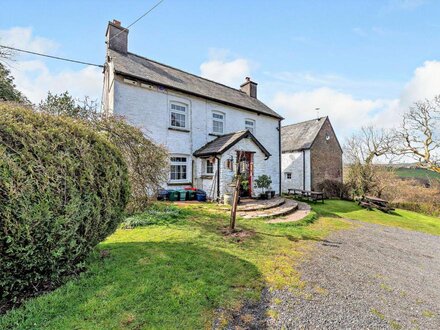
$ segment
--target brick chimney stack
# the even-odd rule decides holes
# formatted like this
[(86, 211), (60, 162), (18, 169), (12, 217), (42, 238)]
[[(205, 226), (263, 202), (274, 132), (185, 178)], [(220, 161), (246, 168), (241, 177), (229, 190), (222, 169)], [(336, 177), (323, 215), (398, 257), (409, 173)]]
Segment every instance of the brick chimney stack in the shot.
[(106, 33), (106, 40), (107, 48), (126, 54), (128, 50), (128, 34), (129, 30), (122, 27), (121, 22), (117, 20), (113, 20), (112, 22), (109, 21)]
[(245, 81), (240, 87), (241, 91), (245, 92), (248, 95), (253, 98), (257, 98), (257, 86), (258, 84), (252, 81), (250, 77), (246, 77), (245, 80)]

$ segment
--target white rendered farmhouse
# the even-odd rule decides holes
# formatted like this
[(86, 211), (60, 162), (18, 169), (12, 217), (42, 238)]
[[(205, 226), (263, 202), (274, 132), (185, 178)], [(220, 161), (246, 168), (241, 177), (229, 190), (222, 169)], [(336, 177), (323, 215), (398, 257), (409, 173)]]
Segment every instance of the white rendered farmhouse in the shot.
[(170, 153), (169, 176), (163, 188), (176, 189), (191, 186), (205, 190), (213, 198), (220, 198), (229, 188), (234, 176), (234, 168), (240, 154), (242, 158), (244, 175), (248, 177), (250, 183), (246, 193), (255, 197), (259, 192), (254, 185), (254, 179), (263, 174), (270, 176), (272, 180), (272, 190), (279, 194), (281, 190), (281, 145), (280, 134), (282, 117), (257, 99), (257, 85), (248, 78), (240, 89), (235, 89), (128, 52), (128, 30), (122, 27), (118, 21), (109, 22), (106, 35), (107, 41), (107, 55), (104, 73), (104, 111), (110, 114), (124, 115), (133, 125), (140, 127), (153, 141), (166, 147)]

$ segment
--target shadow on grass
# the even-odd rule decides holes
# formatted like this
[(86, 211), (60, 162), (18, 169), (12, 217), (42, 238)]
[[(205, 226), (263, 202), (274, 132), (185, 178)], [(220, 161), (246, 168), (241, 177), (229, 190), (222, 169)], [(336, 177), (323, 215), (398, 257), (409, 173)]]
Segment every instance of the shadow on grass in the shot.
[(55, 291), (27, 302), (20, 308), (11, 311), (0, 318), (0, 328), (15, 329), (53, 328), (55, 329), (96, 328), (204, 328), (214, 310), (221, 308), (230, 308), (242, 298), (256, 299), (264, 284), (261, 275), (254, 265), (222, 251), (214, 250), (189, 243), (105, 243), (100, 247), (109, 251), (109, 258), (102, 259), (95, 255), (90, 262), (90, 269), (78, 278), (69, 282)]

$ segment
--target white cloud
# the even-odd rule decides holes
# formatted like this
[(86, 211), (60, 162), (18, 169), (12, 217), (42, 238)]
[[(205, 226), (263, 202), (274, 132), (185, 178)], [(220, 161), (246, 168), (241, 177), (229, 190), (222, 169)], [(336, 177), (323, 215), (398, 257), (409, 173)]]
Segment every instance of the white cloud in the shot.
[(87, 66), (77, 71), (71, 70), (66, 70), (56, 73), (51, 73), (43, 61), (34, 60), (36, 61), (17, 61), (11, 71), (14, 77), (18, 89), (34, 103), (39, 103), (40, 100), (44, 99), (49, 91), (58, 94), (68, 90), (73, 97), (82, 98), (89, 95), (92, 99), (100, 99), (101, 95), (102, 81), (102, 76), (101, 69), (91, 66)]
[(41, 53), (53, 51), (58, 49), (59, 45), (55, 42), (49, 39), (32, 35), (32, 28), (19, 27), (15, 27), (8, 30), (0, 30), (0, 39), (2, 44), (13, 47)]
[(319, 113), (322, 116), (329, 116), (335, 128), (339, 134), (344, 136), (352, 132), (353, 130), (361, 127), (367, 123), (371, 123), (377, 115), (382, 109), (391, 107), (393, 101), (385, 100), (356, 99), (352, 95), (340, 92), (330, 88), (324, 87), (310, 91), (293, 93), (278, 93), (271, 104), (273, 108), (279, 111), (286, 119), (286, 124), (308, 120), (316, 117), (318, 115), (314, 108), (320, 108)]
[[(48, 92), (57, 93), (61, 93), (68, 90), (73, 97), (82, 98), (89, 95), (92, 99), (100, 99), (102, 86), (102, 73), (100, 68), (91, 66), (79, 66), (78, 70), (66, 69), (56, 72), (52, 71), (46, 63), (44, 59), (31, 57), (17, 53), (14, 57), (14, 61), (8, 61), (10, 70), (17, 88), (32, 102), (38, 104), (41, 99), (45, 98)], [(0, 39), (3, 44), (9, 45), (18, 48), (49, 54), (54, 54), (59, 47), (57, 43), (51, 40), (33, 35), (31, 28), (14, 27), (8, 30), (0, 30)]]
[(402, 113), (406, 111), (415, 101), (427, 98), (429, 99), (436, 95), (440, 94), (440, 61), (428, 61), (415, 70), (412, 78), (403, 88), (399, 97), (386, 99), (374, 98), (358, 98), (347, 92), (342, 92), (324, 85), (341, 81), (329, 75), (326, 79), (319, 79), (307, 76), (303, 77), (306, 84), (311, 82), (316, 83), (322, 82), (323, 87), (315, 88), (311, 90), (290, 92), (277, 92), (270, 103), (271, 107), (282, 114), (286, 118), (285, 124), (303, 121), (317, 117), (314, 109), (319, 107), (321, 116), (328, 115), (342, 140), (356, 130), (363, 126), (372, 125), (378, 127), (390, 127), (397, 126), (400, 122)]
[(232, 59), (228, 59), (230, 52), (226, 50), (211, 50), (210, 55), (208, 60), (200, 65), (201, 76), (229, 86), (237, 88), (242, 82), (243, 84), (245, 76), (250, 76), (252, 64), (248, 59), (240, 58)]

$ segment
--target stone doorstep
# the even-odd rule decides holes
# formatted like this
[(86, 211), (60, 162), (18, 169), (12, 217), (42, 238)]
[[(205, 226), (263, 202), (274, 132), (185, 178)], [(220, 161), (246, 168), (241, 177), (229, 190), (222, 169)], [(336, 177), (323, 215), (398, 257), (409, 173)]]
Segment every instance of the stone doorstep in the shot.
[(298, 203), (294, 201), (290, 200), (286, 200), (283, 204), (277, 207), (269, 209), (262, 211), (244, 212), (240, 212), (237, 214), (245, 219), (262, 218), (268, 218), (279, 217), (290, 214), (298, 209)]
[(285, 203), (285, 199), (281, 197), (277, 197), (267, 200), (256, 200), (258, 199), (246, 200), (243, 204), (239, 204), (237, 208), (237, 211), (242, 212), (247, 212), (263, 210), (274, 208), (280, 206)]

